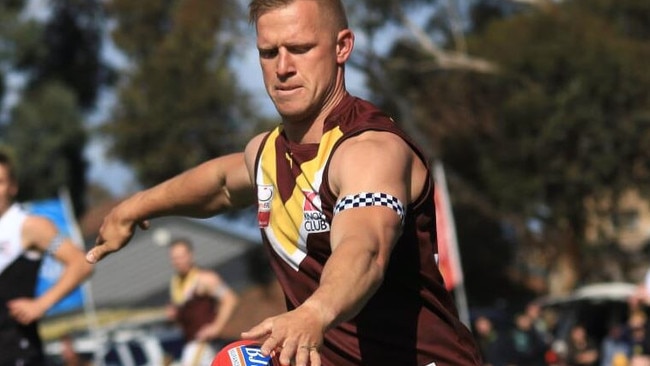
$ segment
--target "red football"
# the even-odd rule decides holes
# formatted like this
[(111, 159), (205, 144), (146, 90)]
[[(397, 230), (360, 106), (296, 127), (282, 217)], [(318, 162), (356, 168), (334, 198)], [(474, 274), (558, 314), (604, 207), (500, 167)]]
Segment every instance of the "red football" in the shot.
[(281, 366), (277, 358), (278, 357), (264, 356), (261, 353), (261, 344), (255, 341), (249, 340), (239, 340), (231, 343), (221, 349), (215, 357), (211, 365), (212, 366)]

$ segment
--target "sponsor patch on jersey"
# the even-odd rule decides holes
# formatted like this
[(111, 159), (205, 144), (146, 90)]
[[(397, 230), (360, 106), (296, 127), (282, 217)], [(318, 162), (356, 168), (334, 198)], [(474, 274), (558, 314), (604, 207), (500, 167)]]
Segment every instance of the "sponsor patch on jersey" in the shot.
[(310, 233), (315, 233), (326, 232), (330, 230), (329, 224), (327, 221), (326, 216), (322, 213), (321, 204), (321, 200), (318, 194), (312, 191), (303, 191), (305, 198), (303, 209), (303, 220), (302, 225), (305, 232)]
[(271, 206), (274, 191), (272, 185), (258, 185), (257, 189), (258, 207), (258, 224), (260, 228), (264, 228), (268, 227), (270, 222)]

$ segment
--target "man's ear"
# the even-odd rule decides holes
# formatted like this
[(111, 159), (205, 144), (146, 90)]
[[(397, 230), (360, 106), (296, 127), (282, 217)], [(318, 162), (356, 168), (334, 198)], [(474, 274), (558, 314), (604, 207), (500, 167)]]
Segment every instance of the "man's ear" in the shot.
[(354, 43), (355, 39), (354, 33), (349, 29), (344, 29), (339, 32), (337, 36), (337, 61), (339, 64), (343, 64), (349, 59), (351, 54), (354, 47)]

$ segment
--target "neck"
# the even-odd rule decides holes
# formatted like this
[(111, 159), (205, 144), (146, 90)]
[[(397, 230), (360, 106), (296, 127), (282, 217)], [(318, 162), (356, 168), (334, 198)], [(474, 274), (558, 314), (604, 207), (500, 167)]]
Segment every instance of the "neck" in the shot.
[(187, 271), (183, 273), (179, 273), (179, 275), (181, 278), (185, 278), (186, 277), (192, 273), (194, 272), (197, 267), (195, 266), (190, 267)]

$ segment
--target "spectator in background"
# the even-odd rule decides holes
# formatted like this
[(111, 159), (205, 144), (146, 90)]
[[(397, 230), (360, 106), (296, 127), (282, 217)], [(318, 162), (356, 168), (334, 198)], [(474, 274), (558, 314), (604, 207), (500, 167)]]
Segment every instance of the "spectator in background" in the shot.
[(548, 347), (545, 341), (537, 330), (533, 326), (533, 319), (525, 313), (515, 314), (514, 328), (512, 329), (510, 338), (512, 349), (511, 363), (516, 365), (541, 366), (545, 366), (545, 354)]
[[(44, 217), (28, 215), (14, 199), (18, 191), (18, 184), (14, 164), (8, 153), (0, 150), (0, 365), (42, 366), (45, 362), (41, 339), (38, 332), (38, 320), (43, 317), (48, 310), (84, 281), (92, 273), (92, 266), (85, 261), (84, 254), (71, 240), (60, 233), (54, 223)], [(44, 255), (51, 255), (63, 264), (63, 272), (55, 284), (39, 297), (34, 297), (41, 260)]]
[(496, 329), (493, 322), (489, 317), (480, 314), (473, 322), (475, 338), (483, 358), (483, 364), (487, 366), (504, 366), (508, 365), (507, 361), (509, 353), (507, 335)]
[(549, 311), (544, 312), (541, 305), (537, 302), (533, 301), (526, 305), (525, 310), (525, 315), (529, 317), (532, 327), (543, 341), (549, 348), (553, 339), (552, 330), (552, 326), (555, 324), (549, 324)]
[(625, 333), (625, 328), (623, 324), (614, 324), (609, 328), (608, 333), (602, 342), (601, 349), (601, 359), (600, 364), (601, 366), (626, 365), (631, 355), (631, 345)]
[(576, 324), (571, 329), (567, 349), (567, 366), (594, 366), (598, 364), (599, 354), (599, 349), (596, 343), (589, 337), (585, 328), (582, 324)]
[(181, 366), (188, 366), (209, 365), (218, 350), (211, 342), (218, 340), (223, 328), (233, 314), (238, 302), (238, 297), (234, 292), (216, 272), (200, 268), (195, 264), (192, 245), (190, 241), (185, 239), (176, 239), (170, 243), (169, 253), (171, 264), (175, 271), (170, 282), (170, 293), (171, 303), (169, 307), (168, 316), (179, 324), (182, 329), (186, 342), (182, 353)]
[(628, 325), (629, 339), (631, 343), (631, 365), (640, 366), (650, 365), (650, 340), (648, 336), (648, 331), (647, 316), (643, 310), (631, 310), (627, 325)]

